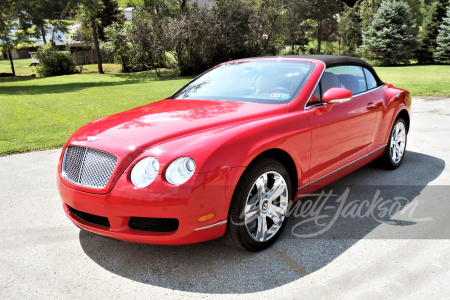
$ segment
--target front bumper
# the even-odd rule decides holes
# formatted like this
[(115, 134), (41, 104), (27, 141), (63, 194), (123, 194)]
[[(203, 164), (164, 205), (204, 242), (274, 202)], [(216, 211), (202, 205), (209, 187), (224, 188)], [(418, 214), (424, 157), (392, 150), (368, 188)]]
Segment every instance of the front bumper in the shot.
[[(123, 173), (109, 194), (100, 195), (77, 190), (70, 187), (58, 176), (57, 185), (62, 199), (65, 213), (71, 221), (81, 228), (94, 233), (116, 239), (133, 242), (156, 244), (187, 244), (205, 241), (221, 237), (225, 232), (229, 205), (234, 189), (234, 182), (231, 182), (231, 178), (236, 178), (243, 168), (238, 167), (200, 174), (196, 174), (187, 182), (179, 186), (170, 185), (159, 175), (148, 188), (137, 188), (129, 181), (129, 173)], [(178, 229), (174, 232), (149, 232), (129, 229), (129, 221), (131, 217), (156, 218), (173, 218), (179, 221)], [(108, 218), (110, 224), (109, 228), (89, 223), (81, 219), (70, 210), (68, 206), (82, 212)], [(205, 222), (198, 222), (199, 218), (208, 214), (216, 214), (214, 218)], [(217, 224), (221, 225), (209, 227)]]

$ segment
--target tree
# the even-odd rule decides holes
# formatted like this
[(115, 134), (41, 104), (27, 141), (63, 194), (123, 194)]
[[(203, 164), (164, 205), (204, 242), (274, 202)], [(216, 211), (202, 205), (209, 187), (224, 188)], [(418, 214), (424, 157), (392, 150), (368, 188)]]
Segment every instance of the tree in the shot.
[(32, 27), (22, 19), (21, 20), (19, 10), (15, 2), (9, 2), (0, 4), (1, 13), (0, 14), (0, 50), (7, 51), (10, 61), (13, 76), (15, 76), (15, 72), (12, 53), (15, 50), (19, 51), (22, 47), (31, 45), (31, 38), (34, 34), (34, 28)]
[(105, 28), (105, 37), (107, 38), (107, 42), (103, 42), (102, 46), (105, 50), (106, 47), (108, 53), (112, 53), (114, 57), (114, 62), (122, 64), (122, 72), (128, 72), (130, 68), (131, 54), (131, 46), (128, 40), (130, 30), (130, 26), (126, 24), (125, 25), (115, 22), (109, 26)]
[(447, 11), (446, 18), (443, 18), (443, 21), (440, 27), (439, 33), (437, 37), (437, 45), (436, 51), (434, 54), (434, 59), (436, 63), (450, 64), (450, 7), (447, 7)]
[(104, 29), (109, 26), (113, 23), (123, 23), (125, 19), (120, 10), (118, 4), (117, 0), (103, 0), (104, 7), (105, 8), (98, 12), (97, 17), (100, 21), (97, 27), (98, 27), (98, 36), (100, 40), (105, 41), (105, 36)]
[(17, 2), (20, 7), (20, 11), (23, 12), (22, 17), (28, 18), (31, 23), (36, 26), (36, 37), (41, 37), (44, 43), (47, 43), (46, 36), (46, 30), (47, 20), (52, 20), (56, 18), (56, 17), (52, 8), (53, 4), (53, 0), (22, 0)]
[(317, 40), (317, 48), (316, 53), (320, 54), (322, 51), (322, 41), (331, 41), (335, 40), (338, 27), (337, 16), (340, 10), (340, 2), (337, 0), (307, 0), (308, 5), (306, 10), (309, 12), (308, 17), (315, 21), (315, 28), (314, 32)]
[(362, 43), (362, 34), (360, 20), (358, 10), (359, 10), (358, 3), (353, 7), (348, 6), (344, 2), (344, 10), (342, 14), (340, 19), (339, 26), (341, 46), (341, 52), (343, 55), (356, 56), (356, 51)]
[(159, 19), (153, 16), (152, 12), (145, 11), (138, 8), (135, 15), (135, 19), (128, 33), (129, 37), (128, 38), (132, 46), (131, 49), (131, 57), (130, 61), (133, 66), (134, 71), (155, 70), (158, 77), (160, 74), (159, 69), (164, 65), (166, 58), (166, 52), (168, 49), (169, 42), (167, 36), (167, 32), (165, 24), (161, 23)]
[(381, 4), (368, 30), (364, 32), (365, 36), (363, 45), (357, 51), (367, 58), (376, 60), (383, 65), (393, 65), (403, 63), (408, 63), (414, 57), (415, 53), (419, 46), (419, 41), (410, 33), (411, 27), (414, 23), (408, 6), (405, 2), (399, 1), (384, 0)]
[(381, 4), (382, 0), (361, 0), (361, 1), (358, 6), (359, 10), (359, 13), (361, 21), (361, 28), (363, 32), (368, 31), (374, 19), (374, 17), (378, 10)]
[(440, 25), (441, 25), (446, 13), (446, 10), (449, 5), (448, 0), (438, 0), (432, 4), (430, 11), (427, 17), (424, 21), (421, 34), (420, 35), (422, 44), (419, 51), (419, 63), (433, 63), (433, 53), (436, 51), (437, 43), (436, 39), (439, 32)]
[(288, 4), (288, 8), (285, 15), (285, 35), (284, 33), (285, 40), (285, 44), (290, 46), (291, 50), (288, 52), (291, 54), (296, 54), (300, 51), (305, 52), (305, 47), (308, 43), (307, 31), (311, 28), (307, 20), (306, 5), (306, 1), (290, 0)]
[(97, 26), (97, 22), (96, 18), (99, 13), (104, 9), (104, 5), (102, 0), (71, 0), (67, 5), (62, 14), (63, 17), (69, 10), (74, 10), (84, 23), (90, 24), (95, 49), (97, 58), (98, 66), (98, 73), (103, 74), (102, 62), (102, 58), (100, 50), (98, 35)]

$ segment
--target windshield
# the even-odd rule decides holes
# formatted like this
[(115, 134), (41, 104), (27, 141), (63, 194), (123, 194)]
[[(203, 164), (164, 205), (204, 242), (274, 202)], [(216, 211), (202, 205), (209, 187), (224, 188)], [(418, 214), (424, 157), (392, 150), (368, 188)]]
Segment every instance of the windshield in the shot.
[(306, 62), (280, 61), (250, 61), (248, 62), (240, 62), (225, 64), (211, 70), (191, 82), (184, 87), (172, 96), (171, 99), (223, 100), (246, 102), (265, 103), (288, 103), (298, 94), (314, 67), (314, 64)]

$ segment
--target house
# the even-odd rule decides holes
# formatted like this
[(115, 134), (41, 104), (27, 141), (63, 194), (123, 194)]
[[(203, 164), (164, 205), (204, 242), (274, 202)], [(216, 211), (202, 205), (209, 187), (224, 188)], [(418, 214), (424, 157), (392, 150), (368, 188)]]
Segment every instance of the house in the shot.
[[(12, 51), (11, 55), (13, 59), (31, 58), (31, 56), (29, 48), (25, 47), (17, 51)], [(0, 59), (1, 60), (9, 60), (9, 56), (7, 52), (2, 50), (1, 52)]]
[(124, 8), (119, 8), (119, 10), (121, 10), (123, 15), (125, 16), (126, 21), (133, 21), (134, 19), (134, 12), (135, 8), (133, 7), (128, 7)]
[(204, 5), (206, 5), (210, 6), (214, 3), (213, 2), (212, 0), (193, 0), (193, 2), (197, 2), (200, 7)]

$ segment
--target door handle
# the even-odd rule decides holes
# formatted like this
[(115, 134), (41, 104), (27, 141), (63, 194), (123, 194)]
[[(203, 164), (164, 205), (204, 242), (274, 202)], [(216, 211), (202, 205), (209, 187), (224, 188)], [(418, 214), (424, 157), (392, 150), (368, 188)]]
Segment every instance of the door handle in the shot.
[(367, 105), (367, 109), (370, 110), (374, 109), (376, 107), (376, 103), (372, 102), (369, 102)]

